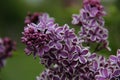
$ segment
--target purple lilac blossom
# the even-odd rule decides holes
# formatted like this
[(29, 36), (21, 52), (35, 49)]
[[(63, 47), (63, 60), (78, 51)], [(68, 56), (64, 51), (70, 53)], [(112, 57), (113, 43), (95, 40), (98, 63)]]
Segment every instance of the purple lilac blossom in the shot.
[(26, 44), (27, 48), (26, 46), (25, 51), (29, 56), (32, 52), (35, 58), (37, 54), (39, 56), (41, 57), (44, 53), (45, 52), (47, 52), (50, 48), (48, 43), (49, 43), (51, 39), (50, 36), (51, 35), (55, 35), (53, 34), (52, 34), (52, 30), (54, 30), (57, 25), (58, 24), (54, 24), (54, 19), (49, 17), (49, 15), (45, 13), (41, 14), (43, 15), (37, 15), (38, 19), (37, 22), (39, 23), (35, 24), (34, 22), (27, 24), (28, 25), (24, 28), (24, 32), (21, 34), (25, 35), (22, 37), (22, 42)]
[(2, 68), (5, 64), (6, 58), (13, 56), (12, 55), (12, 51), (16, 49), (16, 42), (11, 40), (10, 38), (6, 37), (5, 38), (1, 38), (0, 41), (0, 68)]
[(74, 54), (73, 58), (76, 62), (78, 59), (80, 63), (84, 64), (88, 61), (87, 60), (86, 58), (89, 56), (89, 52), (88, 49), (81, 49), (78, 45), (76, 48), (76, 54)]
[[(100, 0), (84, 0), (83, 3), (83, 7), (80, 11), (80, 14), (73, 14), (73, 17), (72, 24), (78, 25), (83, 27), (81, 27), (81, 32), (80, 30), (79, 35), (81, 40), (85, 40), (84, 44), (85, 43), (95, 43), (99, 44), (100, 43), (107, 44), (109, 43), (107, 39), (108, 39), (108, 31), (105, 27), (104, 29), (104, 24), (105, 22), (103, 18), (104, 15), (105, 17), (106, 12), (104, 11), (104, 7), (100, 4)], [(110, 50), (109, 45), (105, 46), (103, 45), (101, 49), (106, 48), (108, 50)]]
[(34, 55), (35, 57), (38, 52), (39, 57), (40, 55), (41, 57), (44, 53), (44, 51), (48, 51), (49, 49), (50, 48), (46, 45), (49, 41), (49, 39), (48, 34), (46, 34), (38, 30), (37, 29), (35, 25), (29, 24), (31, 25), (29, 25), (26, 27), (25, 28), (23, 33), (21, 33), (25, 36), (22, 37), (22, 42), (26, 44), (27, 46), (25, 49), (25, 51), (29, 56), (33, 51)]
[(111, 55), (109, 59), (110, 59), (111, 63), (114, 64), (118, 65), (120, 68), (120, 49), (118, 49), (116, 57), (115, 55)]
[[(120, 78), (120, 50), (117, 51), (117, 56), (111, 55), (108, 59), (103, 56), (97, 54), (96, 51), (100, 51), (100, 50), (105, 48), (109, 50), (111, 49), (107, 46), (109, 46), (108, 37), (108, 31), (104, 26), (104, 22), (105, 24), (103, 17), (106, 14), (103, 7), (100, 3), (100, 0), (84, 0), (83, 3), (83, 10), (82, 8), (79, 15), (73, 15), (73, 19), (72, 23), (77, 25), (82, 26), (78, 36), (75, 34), (74, 29), (70, 29), (68, 25), (66, 24), (62, 26), (60, 26), (54, 22), (54, 19), (50, 17), (47, 13), (28, 15), (28, 17), (25, 21), (26, 26), (23, 33), (22, 41), (26, 46), (25, 51), (28, 55), (33, 54), (35, 58), (38, 55), (40, 58), (40, 63), (44, 65), (46, 69), (38, 76), (36, 80), (115, 80)], [(90, 48), (89, 46), (85, 47), (81, 44), (83, 43), (87, 43), (90, 42), (94, 42), (99, 44), (100, 45), (102, 44), (102, 46), (99, 46), (95, 49), (94, 53), (91, 53), (89, 49)], [(1, 45), (0, 50), (2, 47)]]

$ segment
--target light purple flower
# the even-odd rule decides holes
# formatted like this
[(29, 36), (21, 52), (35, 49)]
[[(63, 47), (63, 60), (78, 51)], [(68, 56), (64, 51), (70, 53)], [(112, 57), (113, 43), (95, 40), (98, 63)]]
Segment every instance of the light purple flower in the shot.
[(109, 59), (111, 62), (111, 64), (117, 64), (119, 67), (120, 69), (120, 49), (118, 49), (116, 57), (115, 55), (111, 55), (109, 58)]
[(110, 80), (111, 78), (111, 72), (107, 69), (100, 69), (99, 71), (99, 75), (96, 75), (96, 80)]
[(48, 14), (47, 13), (43, 13), (45, 14), (42, 14), (42, 16), (39, 16), (39, 22), (37, 26), (38, 29), (42, 31), (46, 31), (44, 30), (49, 29), (47, 30), (52, 29), (55, 27), (54, 21), (54, 18), (50, 18)]
[[(115, 56), (111, 55), (109, 59), (105, 58), (104, 56), (98, 55), (97, 56), (97, 51), (99, 51), (103, 49), (107, 49), (110, 50), (109, 46), (108, 37), (108, 31), (104, 26), (105, 21), (104, 21), (103, 17), (106, 13), (105, 14), (104, 7), (100, 4), (100, 0), (83, 0), (83, 6), (81, 10), (80, 9), (80, 14), (74, 14), (72, 23), (76, 25), (81, 26), (81, 31), (79, 31), (79, 35), (75, 34), (74, 29), (70, 29), (70, 27), (66, 24), (62, 26), (57, 25), (59, 24), (54, 23), (54, 19), (50, 17), (47, 13), (29, 15), (26, 23), (27, 25), (24, 29), (22, 40), (22, 41), (26, 46), (25, 50), (28, 55), (33, 54), (35, 58), (38, 55), (40, 58), (40, 63), (44, 65), (46, 69), (41, 74), (37, 79), (38, 80), (113, 80), (119, 78), (120, 70), (120, 50), (118, 50), (117, 56)], [(95, 42), (96, 46), (95, 49), (92, 54), (91, 52), (91, 43), (94, 44)], [(86, 47), (84, 47), (84, 43)], [(2, 46), (0, 46), (1, 50)]]
[(70, 29), (68, 25), (66, 23), (63, 27), (63, 38), (66, 44), (67, 42), (68, 46), (70, 43), (76, 36), (74, 32), (74, 29)]
[(88, 49), (81, 49), (80, 47), (76, 47), (76, 54), (74, 54), (73, 58), (76, 62), (78, 59), (80, 63), (85, 64), (87, 61), (87, 57), (89, 54), (89, 53)]
[(50, 33), (49, 36), (51, 40), (49, 44), (49, 46), (54, 47), (58, 49), (61, 49), (62, 47), (62, 43), (61, 43), (63, 38), (61, 34), (62, 33), (61, 30), (62, 32), (61, 27), (57, 27), (56, 29), (51, 31), (51, 35)]

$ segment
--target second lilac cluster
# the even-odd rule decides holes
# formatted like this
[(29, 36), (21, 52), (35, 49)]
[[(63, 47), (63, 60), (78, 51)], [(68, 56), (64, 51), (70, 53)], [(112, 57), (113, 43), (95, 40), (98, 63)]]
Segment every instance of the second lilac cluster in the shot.
[(74, 14), (73, 17), (73, 19), (72, 24), (73, 24), (77, 25), (82, 26), (81, 29), (81, 31), (79, 33), (80, 39), (84, 40), (84, 43), (89, 43), (87, 44), (92, 43), (98, 43), (96, 44), (101, 43), (103, 44), (102, 48), (106, 48), (106, 49), (110, 50), (108, 46), (109, 43), (107, 39), (108, 39), (108, 31), (104, 26), (104, 22), (105, 24), (103, 17), (104, 15), (105, 17), (106, 12), (104, 11), (104, 7), (100, 4), (100, 0), (83, 0), (83, 7), (80, 11), (80, 14), (76, 15), (78, 14)]

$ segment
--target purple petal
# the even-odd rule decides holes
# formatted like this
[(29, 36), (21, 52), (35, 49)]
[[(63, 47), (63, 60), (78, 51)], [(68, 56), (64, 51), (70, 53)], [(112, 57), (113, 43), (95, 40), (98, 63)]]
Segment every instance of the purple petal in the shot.
[(118, 49), (117, 52), (117, 56), (120, 55), (120, 49)]
[(66, 60), (65, 60), (61, 63), (65, 66), (69, 65), (69, 62)]
[(57, 41), (56, 46), (57, 49), (61, 49), (62, 48), (62, 44), (58, 42)]
[(67, 46), (69, 45), (65, 45), (65, 50), (69, 52), (70, 51), (70, 47)]
[(96, 58), (97, 54), (96, 56), (96, 53), (94, 53), (90, 55), (89, 58), (90, 59), (92, 59)]
[(41, 49), (39, 51), (39, 56), (42, 57), (44, 53), (44, 51), (45, 50)]
[(68, 56), (67, 52), (64, 51), (60, 53), (60, 56), (63, 58), (67, 58)]
[(108, 70), (106, 69), (102, 69), (101, 72), (104, 77), (108, 78), (109, 76)]
[(114, 62), (112, 63), (117, 63), (117, 57), (113, 55), (111, 55), (109, 59), (110, 59), (110, 61)]
[(87, 49), (83, 49), (83, 52), (82, 50), (81, 55), (85, 55), (84, 56), (88, 54), (88, 50)]
[(44, 51), (47, 52), (49, 51), (49, 47), (48, 46), (44, 46)]
[(120, 68), (120, 61), (117, 62), (117, 63)]
[(66, 39), (66, 44), (69, 45), (70, 45), (71, 41), (70, 39)]
[(69, 37), (69, 38), (73, 39), (71, 38), (75, 38), (75, 34), (72, 34), (68, 33), (70, 34)]
[(99, 78), (98, 76), (96, 80), (107, 80), (103, 77), (99, 76)]
[(53, 41), (49, 43), (49, 46), (54, 46), (55, 43)]
[(73, 60), (77, 61), (79, 59), (79, 55), (77, 54), (76, 53), (73, 57)]
[(97, 33), (98, 32), (100, 28), (98, 27), (95, 28), (95, 33)]
[(72, 47), (71, 49), (71, 53), (75, 52), (75, 47)]
[(93, 65), (94, 70), (97, 70), (98, 68), (98, 63), (99, 62), (95, 61), (94, 60)]
[(27, 55), (30, 55), (31, 53), (31, 52), (28, 48), (24, 48), (26, 49), (24, 50)]
[(60, 80), (59, 77), (55, 76), (54, 76), (52, 80)]
[(81, 53), (81, 49), (78, 45), (76, 48), (76, 51), (79, 53)]
[(57, 27), (56, 30), (56, 32), (62, 32), (63, 31), (63, 27)]
[(73, 74), (73, 68), (69, 67), (70, 68), (67, 68), (69, 73), (72, 74)]
[(91, 9), (91, 14), (90, 15), (91, 17), (95, 17), (98, 12), (98, 9), (95, 7)]
[(90, 36), (91, 41), (95, 41), (96, 40), (96, 36), (95, 35), (91, 35), (91, 38)]
[(81, 64), (82, 62), (84, 65), (87, 61), (85, 57), (81, 56), (79, 56), (79, 60)]
[(75, 61), (73, 61), (71, 64), (72, 67), (75, 67), (79, 64)]
[(79, 17), (80, 19), (79, 15), (74, 14), (72, 18), (73, 18), (72, 23), (73, 24), (78, 24), (79, 22)]
[(113, 74), (113, 76), (119, 76), (120, 74), (120, 70), (116, 70)]

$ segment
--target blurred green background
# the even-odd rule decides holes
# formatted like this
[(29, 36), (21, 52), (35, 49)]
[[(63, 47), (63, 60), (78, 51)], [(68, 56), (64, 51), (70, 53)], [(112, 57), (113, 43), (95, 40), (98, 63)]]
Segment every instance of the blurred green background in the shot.
[[(15, 51), (12, 58), (7, 59), (7, 63), (5, 67), (2, 70), (0, 74), (0, 80), (35, 80), (36, 76), (37, 76), (43, 71), (44, 67), (39, 64), (39, 59), (34, 60), (33, 57), (34, 56), (26, 56), (23, 50), (25, 46), (21, 43), (20, 38), (22, 36), (21, 33), (23, 31), (24, 25), (24, 19), (28, 12), (46, 12), (50, 14), (50, 16), (55, 18), (56, 22), (62, 25), (66, 23), (70, 25), (72, 27), (74, 27), (71, 23), (72, 18), (71, 17), (73, 13), (79, 13), (79, 9), (81, 8), (82, 4), (81, 0), (1, 0), (0, 3), (0, 37), (4, 37), (7, 36), (17, 41), (17, 51)], [(110, 53), (101, 53), (105, 55), (115, 54), (118, 47), (119, 49), (120, 47), (120, 0), (102, 0), (103, 5), (104, 5), (107, 12), (107, 16), (105, 18), (106, 23), (106, 27), (109, 31), (109, 38), (110, 46), (112, 50)], [(76, 26), (75, 28), (78, 30)]]

